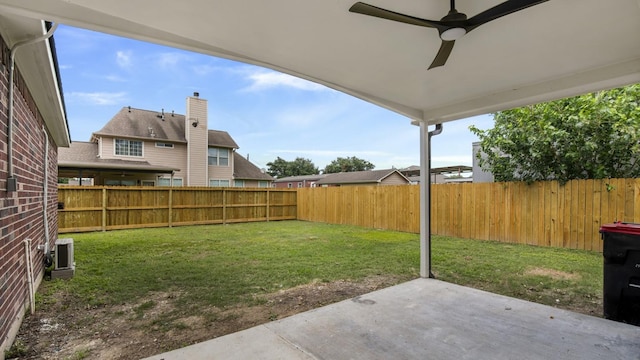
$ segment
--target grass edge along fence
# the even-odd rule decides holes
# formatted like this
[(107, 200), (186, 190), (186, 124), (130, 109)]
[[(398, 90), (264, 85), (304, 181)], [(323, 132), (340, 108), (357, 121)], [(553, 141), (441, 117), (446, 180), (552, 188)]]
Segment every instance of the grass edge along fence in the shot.
[[(467, 183), (433, 184), (431, 189), (431, 225), (433, 234), (463, 238), (595, 251), (602, 251), (602, 242), (599, 231), (600, 225), (617, 221), (640, 223), (640, 179), (592, 179), (588, 180), (572, 180), (561, 186), (557, 181), (537, 182), (530, 184), (522, 182), (498, 183)], [(298, 219), (418, 233), (420, 228), (419, 205), (419, 186), (354, 186), (298, 189)]]
[(291, 189), (257, 188), (166, 187), (119, 187), (99, 186), (95, 187), (77, 186), (58, 186), (58, 225), (60, 233), (110, 230), (153, 227), (160, 227), (279, 220), (294, 220), (297, 216), (296, 191)]
[[(354, 186), (288, 189), (264, 188), (249, 189), (237, 188), (92, 187), (59, 186), (59, 200), (65, 208), (59, 210), (59, 232), (96, 231), (133, 228), (278, 220), (303, 220), (418, 233), (420, 226), (420, 186), (398, 185), (394, 186)], [(640, 179), (604, 179), (600, 180), (573, 180), (561, 186), (557, 181), (539, 182), (432, 184), (432, 234), (463, 238), (595, 251), (602, 251), (602, 243), (599, 232), (600, 225), (617, 221), (640, 223)]]

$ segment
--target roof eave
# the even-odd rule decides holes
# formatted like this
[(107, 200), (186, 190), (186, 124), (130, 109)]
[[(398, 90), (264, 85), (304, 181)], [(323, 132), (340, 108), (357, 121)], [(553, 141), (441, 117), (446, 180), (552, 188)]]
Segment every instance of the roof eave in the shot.
[(93, 169), (116, 170), (136, 170), (150, 172), (172, 173), (181, 170), (168, 167), (159, 166), (155, 166), (147, 164), (121, 164), (107, 163), (85, 162), (59, 161), (58, 166), (59, 169)]
[[(61, 88), (57, 61), (52, 50), (52, 45), (48, 39), (19, 48), (16, 52), (16, 63), (31, 95), (55, 144), (60, 147), (68, 147), (71, 141)], [(41, 20), (22, 18), (18, 15), (9, 14), (13, 17), (20, 18), (20, 21), (2, 21), (9, 25), (2, 28), (5, 32), (3, 36), (7, 42), (9, 47), (26, 38), (40, 36), (47, 33), (46, 23)], [(0, 15), (0, 21), (5, 16)]]
[(132, 136), (123, 134), (113, 134), (109, 133), (93, 132), (91, 138), (92, 139), (102, 137), (118, 138), (140, 140), (154, 142), (167, 142), (181, 144), (187, 144), (187, 141), (185, 140), (166, 139), (149, 137)]

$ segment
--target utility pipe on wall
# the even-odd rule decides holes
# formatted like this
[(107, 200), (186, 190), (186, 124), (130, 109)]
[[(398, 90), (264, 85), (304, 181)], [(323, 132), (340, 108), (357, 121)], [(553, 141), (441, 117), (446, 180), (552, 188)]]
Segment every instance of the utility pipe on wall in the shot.
[(14, 83), (15, 61), (16, 53), (19, 48), (45, 40), (52, 36), (58, 25), (57, 22), (49, 29), (47, 33), (32, 39), (23, 41), (17, 43), (10, 49), (10, 55), (8, 101), (8, 106), (7, 145), (7, 151), (8, 163), (7, 170), (8, 174), (7, 183), (7, 192), (17, 191), (17, 181), (15, 177), (13, 165), (13, 123), (14, 101)]
[(27, 275), (27, 280), (29, 293), (30, 305), (30, 311), (33, 316), (35, 309), (35, 294), (34, 287), (33, 272), (31, 258), (31, 239), (25, 239), (23, 241), (25, 248), (25, 256)]

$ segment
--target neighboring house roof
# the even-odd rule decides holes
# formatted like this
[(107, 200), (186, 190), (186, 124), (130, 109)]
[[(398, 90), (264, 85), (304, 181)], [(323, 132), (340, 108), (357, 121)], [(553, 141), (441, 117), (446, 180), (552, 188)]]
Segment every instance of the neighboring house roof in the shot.
[(139, 109), (128, 107), (123, 107), (103, 128), (93, 134), (93, 136), (107, 136), (137, 138), (151, 140), (164, 140), (172, 142), (186, 143), (185, 132), (185, 116), (180, 114), (159, 112)]
[(290, 182), (311, 181), (317, 180), (325, 178), (328, 174), (315, 174), (313, 175), (308, 175), (292, 176), (275, 179), (273, 181), (277, 183)]
[(316, 182), (317, 185), (332, 184), (345, 184), (368, 183), (377, 183), (381, 182), (386, 178), (394, 173), (396, 173), (404, 178), (409, 182), (409, 180), (396, 169), (385, 169), (381, 170), (373, 170), (353, 172), (346, 172), (329, 174), (323, 179)]
[[(169, 142), (186, 143), (185, 132), (185, 116), (174, 112), (168, 113), (163, 111), (159, 112), (128, 107), (123, 107), (103, 128), (93, 134), (94, 137), (99, 136), (122, 137), (159, 141), (163, 140)], [(226, 131), (212, 130), (208, 130), (208, 145), (212, 146), (239, 149), (238, 145)]]
[(469, 172), (473, 171), (471, 166), (463, 165), (455, 165), (453, 166), (449, 166), (433, 168), (431, 169), (431, 173), (444, 174), (459, 174), (463, 172)]
[(416, 165), (412, 165), (406, 168), (399, 169), (400, 172), (407, 172), (416, 171), (420, 171), (421, 167)]
[(76, 171), (81, 169), (92, 170), (125, 170), (139, 172), (146, 172), (169, 173), (179, 170), (164, 166), (152, 165), (146, 161), (138, 161), (115, 159), (102, 159), (98, 157), (98, 148), (96, 143), (90, 142), (72, 142), (68, 148), (58, 148), (58, 165), (59, 171), (71, 170)]
[(248, 160), (238, 153), (234, 152), (233, 154), (234, 158), (234, 178), (238, 179), (251, 180), (259, 180), (272, 181), (273, 179), (269, 174), (264, 173), (256, 166)]
[(208, 146), (231, 148), (238, 149), (239, 147), (230, 135), (226, 131), (212, 130), (208, 130)]

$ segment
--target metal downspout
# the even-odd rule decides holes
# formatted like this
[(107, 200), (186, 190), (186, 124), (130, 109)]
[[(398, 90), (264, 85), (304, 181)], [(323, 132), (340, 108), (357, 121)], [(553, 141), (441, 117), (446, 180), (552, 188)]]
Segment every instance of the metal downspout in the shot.
[(32, 39), (23, 41), (17, 43), (10, 49), (10, 55), (8, 101), (7, 148), (8, 164), (7, 169), (8, 175), (6, 189), (7, 192), (12, 192), (17, 190), (17, 181), (15, 177), (13, 163), (13, 123), (14, 101), (14, 83), (15, 61), (16, 53), (19, 48), (45, 40), (51, 37), (59, 25), (56, 22), (48, 31), (47, 33)]
[(431, 176), (430, 172), (431, 166), (431, 137), (442, 133), (442, 124), (436, 124), (435, 130), (428, 132), (428, 125), (426, 121), (420, 121), (420, 165), (421, 169), (420, 176), (420, 212), (421, 216), (420, 227), (420, 276), (424, 278), (434, 278), (431, 268), (431, 221), (430, 217), (431, 209)]
[(49, 232), (48, 215), (47, 209), (48, 207), (48, 163), (49, 139), (48, 134), (45, 127), (43, 125), (42, 129), (45, 139), (45, 146), (44, 167), (43, 172), (44, 176), (43, 185), (43, 215), (45, 238), (44, 248), (45, 258), (50, 257), (49, 248), (50, 236)]

